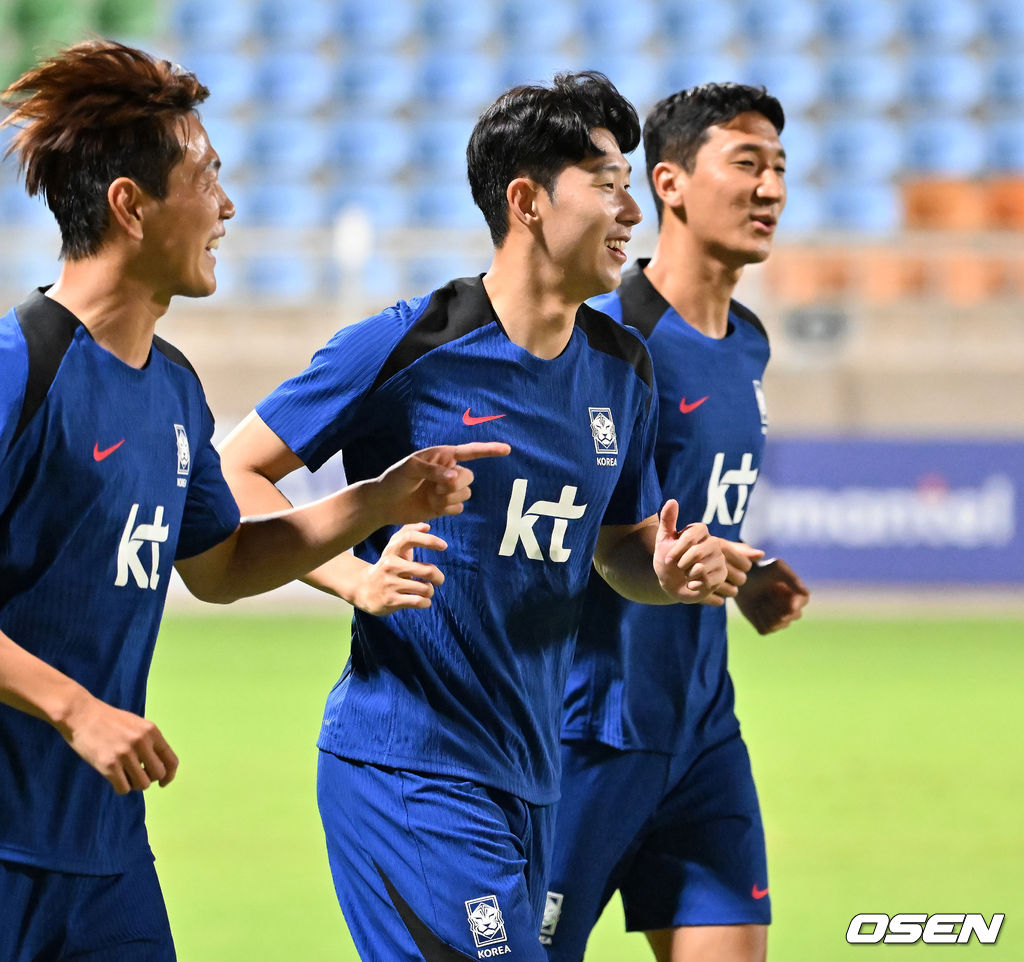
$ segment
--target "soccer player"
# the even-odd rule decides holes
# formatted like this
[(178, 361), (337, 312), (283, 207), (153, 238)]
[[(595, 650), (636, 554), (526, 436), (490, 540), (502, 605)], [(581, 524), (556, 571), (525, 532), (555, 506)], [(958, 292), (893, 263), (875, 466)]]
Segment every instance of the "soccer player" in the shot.
[[(631, 604), (592, 576), (565, 702), (562, 791), (549, 896), (541, 936), (553, 961), (579, 962), (593, 924), (616, 888), (622, 893), (628, 930), (645, 932), (658, 962), (750, 962), (764, 958), (770, 912), (763, 829), (750, 763), (734, 712), (733, 686), (727, 669), (725, 609), (717, 606), (660, 608)], [(643, 126), (646, 166), (660, 222), (655, 255), (628, 270), (618, 291), (590, 303), (646, 336), (656, 372), (660, 416), (655, 456), (662, 490), (679, 501), (682, 516), (701, 518), (722, 541), (739, 607), (761, 634), (777, 630), (799, 617), (809, 593), (789, 566), (739, 542), (740, 525), (761, 464), (767, 421), (761, 381), (769, 355), (767, 335), (756, 315), (731, 298), (745, 266), (767, 259), (786, 198), (782, 107), (763, 90), (735, 84), (708, 84), (672, 95), (655, 106)]]
[(117, 43), (97, 41), (72, 46), (25, 74), (4, 92), (29, 193), (44, 195), (61, 229), (63, 265), (58, 279), (0, 318), (0, 958), (12, 962), (66, 959), (172, 961), (175, 952), (144, 826), (143, 789), (173, 780), (179, 761), (158, 727), (144, 717), (146, 680), (173, 562), (193, 593), (210, 601), (224, 601), (280, 586), (388, 523), (460, 512), (472, 476), (455, 458), (508, 453), (504, 444), (435, 448), (412, 456), (379, 477), (282, 516), (241, 520), (211, 444), (213, 422), (198, 379), (182, 354), (153, 334), (173, 295), (206, 296), (215, 291), (215, 250), (235, 209), (218, 181), (219, 160), (194, 109), (209, 93), (192, 74)]
[[(451, 282), (340, 331), (301, 373), (268, 396), (221, 448), (226, 475), (243, 507), (261, 511), (283, 504), (274, 482), (303, 463), (315, 469), (341, 449), (350, 480), (375, 474), (378, 463), (440, 434), (469, 440), (484, 432), (509, 441), (514, 454), (477, 470), (473, 496), (457, 528), (442, 521), (433, 528), (448, 545), (445, 583), (423, 610), (401, 609), (382, 619), (355, 612), (350, 661), (328, 699), (319, 742), (318, 796), (337, 895), (357, 948), (366, 959), (545, 959), (537, 935), (544, 903), (554, 804), (558, 795), (560, 704), (592, 558), (616, 589), (650, 604), (707, 601), (724, 582), (725, 560), (701, 523), (677, 532), (675, 502), (662, 507), (653, 462), (656, 410), (649, 356), (640, 338), (582, 302), (617, 286), (630, 232), (642, 215), (629, 192), (628, 154), (639, 142), (640, 124), (632, 107), (600, 73), (560, 74), (551, 86), (518, 86), (481, 114), (467, 149), (469, 182), (496, 246), (488, 273)], [(381, 532), (358, 548), (362, 564), (376, 562), (386, 538)]]

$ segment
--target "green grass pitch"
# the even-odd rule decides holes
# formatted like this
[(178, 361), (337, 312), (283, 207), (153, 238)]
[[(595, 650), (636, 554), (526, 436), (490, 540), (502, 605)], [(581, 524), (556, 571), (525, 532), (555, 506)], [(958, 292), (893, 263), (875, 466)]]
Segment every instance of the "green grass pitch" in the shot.
[[(957, 962), (1024, 959), (1024, 753), (1020, 691), (1024, 670), (1024, 620), (848, 619), (818, 615), (811, 608), (804, 620), (782, 634), (759, 639), (738, 617), (732, 623), (731, 660), (740, 717), (753, 760), (768, 832), (770, 879), (775, 918), (770, 934), (769, 958), (777, 962), (929, 958)], [(348, 617), (174, 614), (165, 620), (151, 679), (149, 711), (182, 759), (178, 777), (168, 789), (147, 791), (150, 833), (182, 962), (345, 962), (356, 957), (335, 904), (315, 801), (315, 741), (323, 702), (344, 661)], [(850, 918), (861, 912), (1006, 913), (997, 945), (845, 945)], [(651, 958), (642, 936), (623, 934), (619, 902), (613, 901), (591, 939), (586, 962), (621, 962)]]

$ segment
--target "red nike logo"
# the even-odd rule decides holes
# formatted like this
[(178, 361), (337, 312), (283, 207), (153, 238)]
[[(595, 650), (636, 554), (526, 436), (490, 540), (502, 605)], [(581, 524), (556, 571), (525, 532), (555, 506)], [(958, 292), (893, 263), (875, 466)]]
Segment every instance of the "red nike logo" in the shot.
[(680, 411), (685, 414), (691, 413), (708, 399), (708, 395), (690, 404), (688, 404), (685, 397), (681, 399), (679, 407)]
[(501, 414), (486, 416), (472, 416), (470, 412), (471, 408), (467, 408), (462, 417), (463, 423), (470, 426), (475, 425), (503, 417), (506, 415)]
[(125, 439), (121, 439), (120, 441), (110, 447), (103, 450), (99, 450), (98, 443), (94, 444), (93, 457), (96, 462), (101, 462), (119, 448), (124, 443)]
[(762, 899), (768, 895), (769, 891), (767, 887), (763, 889), (759, 888), (755, 883), (752, 888), (751, 893), (752, 897), (756, 900)]

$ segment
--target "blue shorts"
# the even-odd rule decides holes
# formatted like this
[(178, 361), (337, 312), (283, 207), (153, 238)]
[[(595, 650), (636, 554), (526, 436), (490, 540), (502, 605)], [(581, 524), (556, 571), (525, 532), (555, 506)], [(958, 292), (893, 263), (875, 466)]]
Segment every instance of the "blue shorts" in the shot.
[(89, 962), (174, 962), (176, 957), (165, 905), (152, 860), (140, 861), (121, 875), (96, 876), (61, 873), (0, 859), (0, 958), (7, 962), (53, 962), (64, 959), (88, 958)]
[(318, 799), (336, 895), (361, 958), (367, 962), (449, 962), (508, 957), (516, 962), (545, 962), (545, 954), (537, 938), (546, 894), (547, 862), (553, 828), (554, 806), (533, 806), (516, 797), (463, 779), (375, 767), (321, 751), (318, 772)]
[(628, 931), (649, 931), (683, 926), (769, 923), (771, 918), (763, 827), (746, 746), (738, 735), (705, 751), (695, 759), (648, 752), (622, 751), (594, 742), (563, 742), (562, 799), (559, 803), (549, 891), (540, 940), (548, 946), (549, 959), (578, 962), (583, 956), (587, 939), (602, 910), (617, 888), (621, 892)]

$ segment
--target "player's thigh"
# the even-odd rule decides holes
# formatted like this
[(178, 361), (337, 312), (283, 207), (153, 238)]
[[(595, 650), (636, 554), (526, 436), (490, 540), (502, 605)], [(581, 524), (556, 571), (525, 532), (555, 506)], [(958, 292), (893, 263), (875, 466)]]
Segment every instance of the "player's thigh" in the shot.
[(746, 924), (727, 926), (697, 926), (658, 930), (646, 933), (657, 962), (749, 962), (766, 962), (767, 926)]
[(551, 812), (461, 779), (379, 768), (345, 760), (321, 751), (318, 778), (318, 796), (336, 893), (349, 930), (362, 958), (384, 962), (497, 958), (513, 953), (515, 959), (536, 962), (545, 958), (537, 940), (544, 890), (543, 852), (549, 845)]
[(598, 743), (573, 741), (562, 745), (561, 799), (558, 803), (552, 864), (541, 940), (548, 948), (549, 959), (559, 962), (575, 962), (583, 957), (589, 934), (629, 865), (631, 855), (643, 837), (644, 826), (664, 792), (668, 769), (667, 756), (644, 752), (623, 752)]
[(745, 746), (739, 736), (710, 748), (683, 772), (663, 801), (621, 887), (628, 929), (632, 931), (654, 931), (684, 926), (767, 925), (771, 918), (764, 835), (757, 795)]

